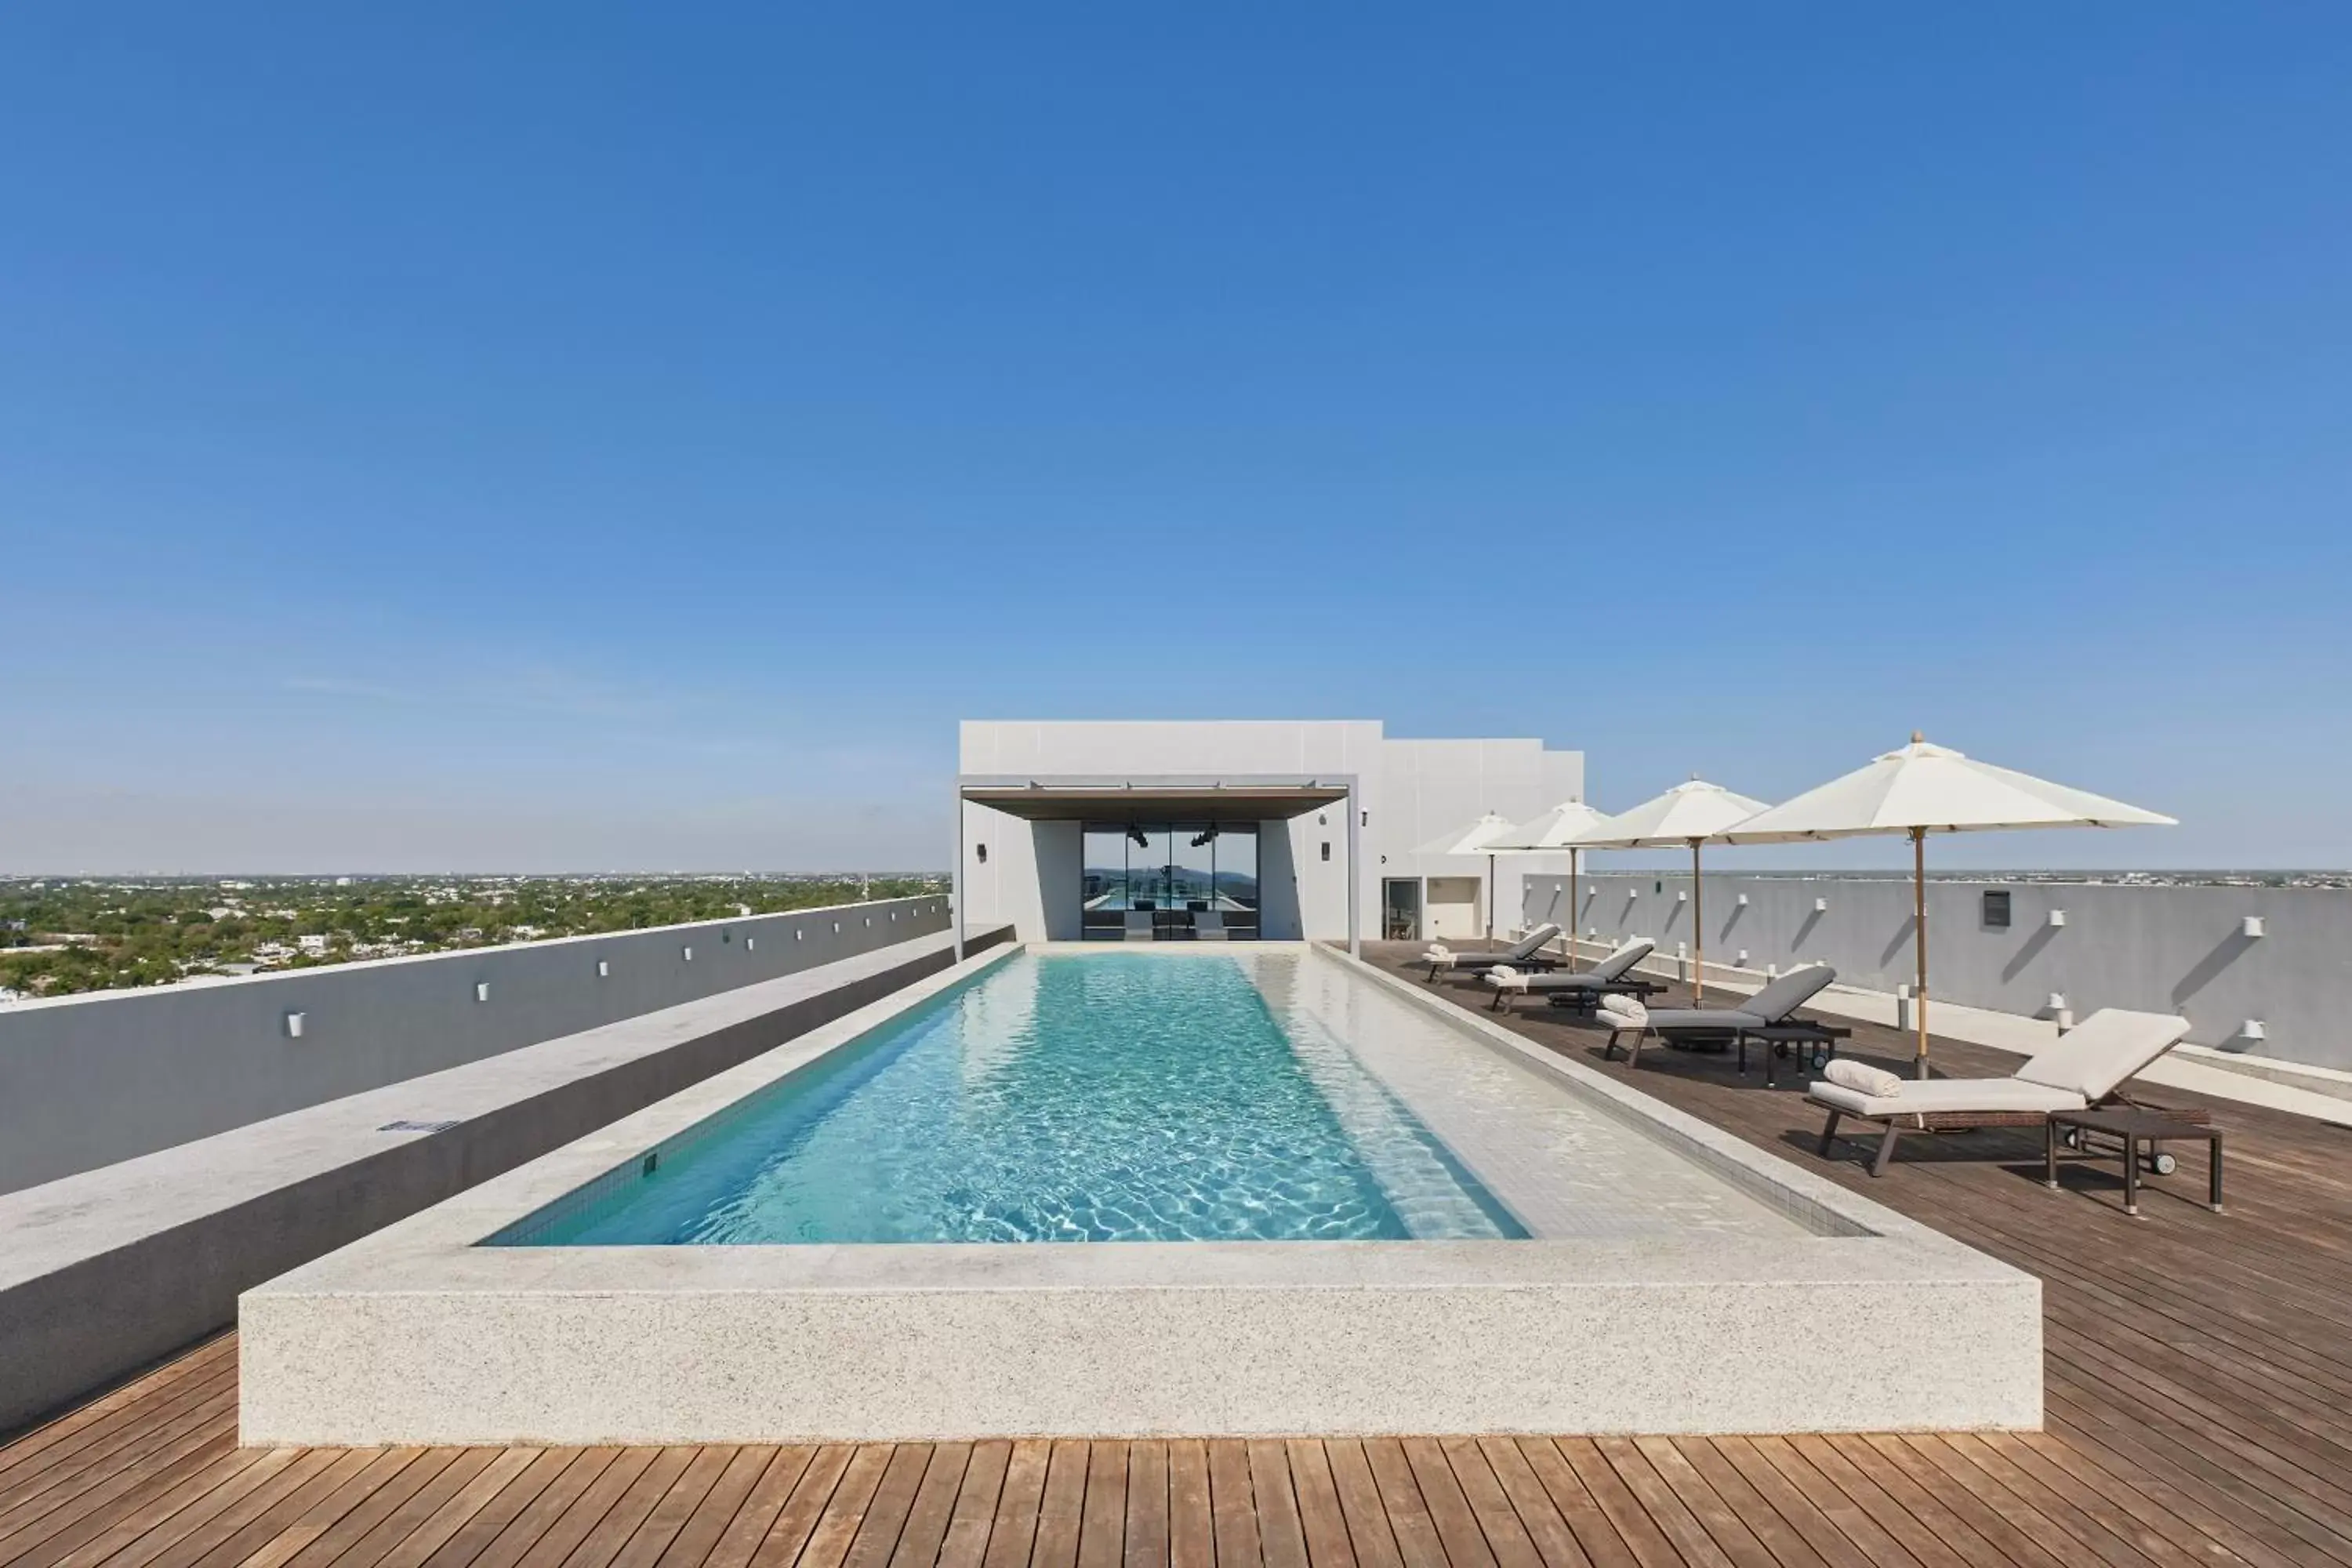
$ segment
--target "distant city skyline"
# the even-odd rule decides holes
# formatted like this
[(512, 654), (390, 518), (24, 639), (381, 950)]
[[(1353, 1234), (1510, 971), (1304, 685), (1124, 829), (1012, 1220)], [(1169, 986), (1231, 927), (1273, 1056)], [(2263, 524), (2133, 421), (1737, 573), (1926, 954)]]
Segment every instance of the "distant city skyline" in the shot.
[[(681, 14), (601, 5), (336, 10), (20, 5), (0, 16), (0, 872), (692, 871), (946, 866), (958, 719), (1378, 717), (1394, 736), (1526, 735), (1586, 752), (1593, 802), (1621, 808), (1692, 773), (1779, 801), (1925, 731), (1931, 741), (2179, 816), (2179, 828), (1943, 839), (1937, 868), (2352, 867), (2340, 781), (2350, 773), (2352, 229), (2337, 151), (2352, 140), (2352, 9), (2319, 5), (1622, 10), (1360, 8), (1318, 15), (1076, 7), (805, 12), (724, 4)], [(1900, 842), (1723, 851), (1725, 869), (1896, 866)]]

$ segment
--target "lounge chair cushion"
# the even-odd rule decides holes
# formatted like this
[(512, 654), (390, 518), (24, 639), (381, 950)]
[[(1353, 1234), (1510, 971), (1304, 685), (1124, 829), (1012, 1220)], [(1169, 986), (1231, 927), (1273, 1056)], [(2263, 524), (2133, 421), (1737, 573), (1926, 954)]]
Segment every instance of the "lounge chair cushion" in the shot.
[(1739, 1008), (1667, 1008), (1651, 1009), (1648, 1014), (1649, 1027), (1659, 1033), (1698, 1031), (1728, 1033), (1743, 1029), (1762, 1028), (1778, 1020), (1744, 1006)]
[(2188, 1033), (2189, 1022), (2179, 1016), (2102, 1008), (2060, 1037), (2054, 1045), (2032, 1056), (2014, 1075), (2021, 1081), (2070, 1091), (2090, 1101), (2105, 1098), (2177, 1044)]
[(1982, 1111), (2051, 1112), (2084, 1109), (2087, 1102), (2081, 1094), (2012, 1079), (1951, 1079), (1906, 1082), (1896, 1095), (1873, 1096), (1831, 1081), (1817, 1081), (1809, 1088), (1808, 1097), (1824, 1107), (1860, 1116), (1885, 1117), (1916, 1112), (1940, 1113)]
[(1742, 1003), (1740, 1010), (1759, 1015), (1769, 1022), (1780, 1022), (1836, 979), (1836, 970), (1825, 963), (1806, 964), (1780, 976)]
[(1525, 959), (1530, 957), (1548, 942), (1560, 933), (1560, 929), (1556, 923), (1544, 923), (1533, 929), (1499, 956), (1508, 959)]
[(1653, 952), (1655, 945), (1654, 942), (1644, 939), (1634, 939), (1620, 945), (1583, 975), (1571, 978), (1591, 978), (1601, 981), (1612, 981), (1622, 977)]

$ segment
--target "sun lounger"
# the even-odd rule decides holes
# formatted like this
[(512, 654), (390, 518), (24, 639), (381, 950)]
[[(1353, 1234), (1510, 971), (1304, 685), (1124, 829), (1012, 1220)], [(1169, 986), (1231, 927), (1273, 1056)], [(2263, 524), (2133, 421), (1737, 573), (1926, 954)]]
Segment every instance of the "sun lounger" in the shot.
[(1430, 964), (1429, 981), (1433, 983), (1441, 972), (1476, 974), (1499, 964), (1541, 970), (1552, 968), (1557, 962), (1541, 953), (1544, 945), (1560, 934), (1560, 926), (1548, 922), (1536, 928), (1507, 949), (1493, 952), (1456, 954), (1441, 943), (1433, 944), (1421, 958)]
[(1889, 1074), (1874, 1084), (1876, 1093), (1826, 1080), (1811, 1085), (1806, 1099), (1828, 1112), (1819, 1151), (1826, 1156), (1843, 1118), (1875, 1123), (1882, 1131), (1871, 1173), (1882, 1174), (1890, 1163), (1901, 1131), (2007, 1126), (2045, 1126), (2051, 1114), (2108, 1104), (2119, 1097), (2123, 1085), (2173, 1047), (2188, 1033), (2189, 1021), (2175, 1016), (2103, 1008), (2029, 1059), (2010, 1078), (1905, 1080)]
[(1654, 1036), (1670, 1043), (1719, 1041), (1727, 1046), (1741, 1044), (1748, 1034), (1788, 1022), (1798, 1008), (1835, 980), (1836, 971), (1827, 964), (1803, 965), (1780, 976), (1735, 1007), (1646, 1009), (1637, 1016), (1613, 1016), (1605, 1008), (1601, 1016), (1612, 1026), (1603, 1058), (1611, 1058), (1623, 1035), (1633, 1035), (1629, 1061), (1636, 1064), (1643, 1039)]
[(1591, 970), (1571, 973), (1536, 973), (1515, 964), (1489, 965), (1480, 977), (1496, 991), (1492, 1010), (1504, 1010), (1507, 1000), (1515, 995), (1544, 995), (1555, 1005), (1589, 1007), (1606, 991), (1649, 994), (1664, 989), (1655, 983), (1630, 977), (1630, 972), (1654, 950), (1655, 942), (1639, 937), (1622, 943)]

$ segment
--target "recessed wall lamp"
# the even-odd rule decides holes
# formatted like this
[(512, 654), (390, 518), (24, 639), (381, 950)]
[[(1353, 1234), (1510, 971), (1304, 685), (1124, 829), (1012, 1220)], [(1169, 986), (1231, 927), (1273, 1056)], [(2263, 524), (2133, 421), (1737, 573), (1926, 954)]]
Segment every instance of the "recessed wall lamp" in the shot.
[(2049, 911), (2047, 918), (2047, 925), (2052, 928), (2064, 928), (2067, 923), (2067, 911), (2063, 909), (2054, 909)]
[(2241, 934), (2247, 938), (2261, 938), (2266, 934), (2265, 918), (2258, 915), (2249, 915), (2242, 918), (2241, 925)]
[(299, 1038), (303, 1036), (306, 1018), (306, 1014), (300, 1011), (288, 1011), (283, 1015), (284, 1032), (289, 1038)]

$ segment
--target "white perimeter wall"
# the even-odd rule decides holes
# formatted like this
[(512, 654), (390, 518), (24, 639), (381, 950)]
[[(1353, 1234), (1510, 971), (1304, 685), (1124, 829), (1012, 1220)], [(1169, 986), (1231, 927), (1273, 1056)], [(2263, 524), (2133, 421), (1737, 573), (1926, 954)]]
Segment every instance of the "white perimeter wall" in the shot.
[[(949, 900), (930, 896), (315, 968), (226, 981), (63, 997), (0, 1007), (0, 1193), (16, 1191), (341, 1098), (856, 955), (948, 928)], [(288, 1031), (290, 1014), (303, 1018), (299, 1038)]]
[[(2178, 1013), (2191, 1020), (2191, 1043), (2311, 1065), (2352, 1070), (2352, 891), (2341, 889), (2099, 885), (1938, 879), (1928, 882), (1931, 1027), (1934, 1000), (2046, 1018), (2050, 994), (2061, 994), (2077, 1022), (2102, 1006)], [(1735, 963), (1744, 949), (1751, 971), (1820, 959), (1834, 965), (1844, 982), (1888, 993), (1913, 980), (1913, 888), (1908, 879), (1762, 878), (1708, 872), (1703, 879), (1708, 968)], [(1669, 957), (1693, 936), (1689, 875), (1654, 872), (1584, 877), (1577, 930), (1608, 942), (1625, 935), (1649, 935)], [(1527, 918), (1566, 921), (1567, 879), (1532, 879), (1527, 890)], [(1990, 887), (2011, 891), (2011, 925), (2000, 930), (1982, 924), (1981, 894)], [(2268, 1038), (2255, 1043), (2241, 1034), (2245, 1020), (2262, 1020)], [(2245, 935), (2246, 916), (2263, 921), (2264, 935)], [(2050, 924), (2052, 910), (2064, 911), (2064, 925)]]
[[(1470, 876), (1486, 880), (1486, 860), (1413, 856), (1412, 848), (1492, 810), (1518, 822), (1582, 793), (1582, 753), (1547, 751), (1538, 740), (1391, 740), (1377, 721), (1053, 722), (971, 721), (962, 724), (960, 772), (966, 776), (1036, 779), (1265, 778), (1356, 778), (1360, 813), (1359, 917), (1364, 935), (1378, 937), (1382, 877)], [(1080, 826), (1075, 823), (1031, 823), (985, 806), (965, 803), (960, 888), (966, 890), (971, 921), (1010, 921), (1023, 940), (1076, 938)], [(1340, 940), (1348, 934), (1346, 806), (1335, 805), (1260, 829), (1261, 933), (1268, 939)], [(1521, 877), (1566, 861), (1517, 856), (1500, 860), (1500, 910), (1517, 907)]]

